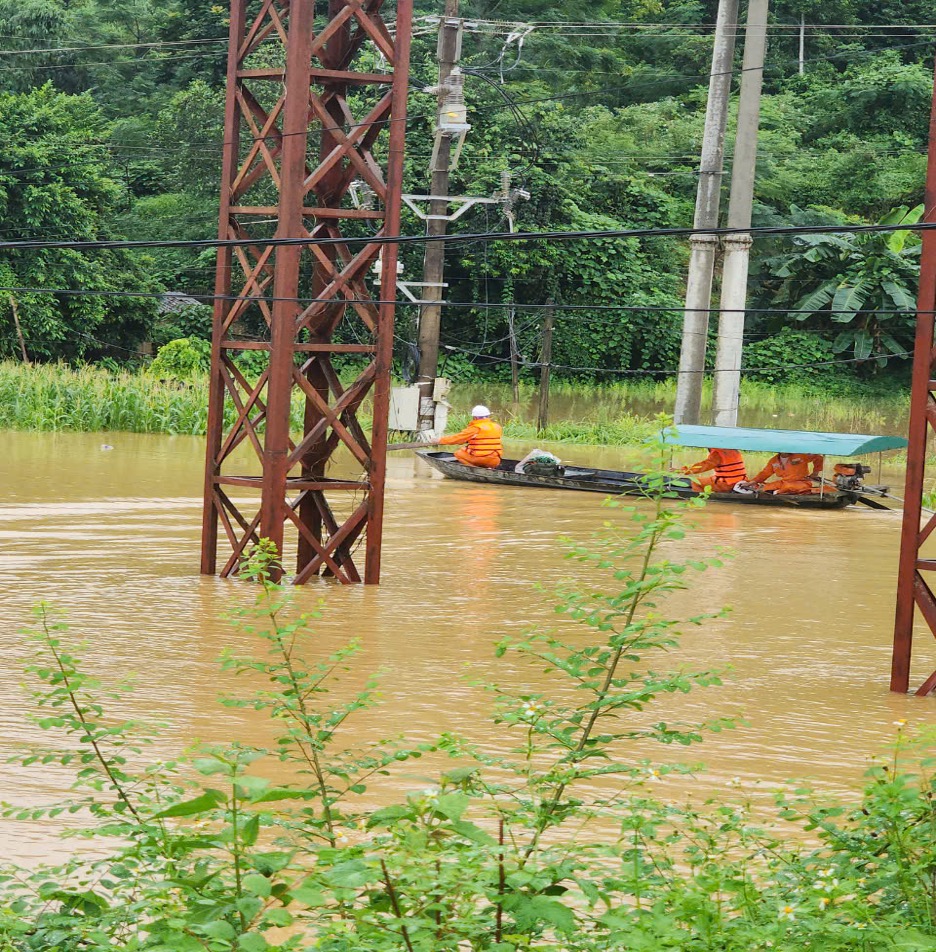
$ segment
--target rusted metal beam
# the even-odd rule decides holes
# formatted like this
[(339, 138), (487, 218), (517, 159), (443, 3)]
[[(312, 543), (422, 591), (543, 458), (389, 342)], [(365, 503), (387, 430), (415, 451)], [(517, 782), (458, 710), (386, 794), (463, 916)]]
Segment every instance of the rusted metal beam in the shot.
[[(892, 691), (905, 693), (909, 690), (913, 632), (914, 606), (918, 605), (931, 631), (936, 637), (936, 610), (931, 593), (918, 573), (921, 547), (928, 534), (920, 525), (925, 476), (927, 438), (930, 427), (936, 426), (936, 415), (932, 414), (934, 370), (934, 313), (936, 309), (936, 231), (923, 231), (908, 431), (907, 464), (904, 493), (904, 503), (897, 585), (897, 596), (890, 687)], [(923, 221), (936, 224), (936, 85), (934, 91), (930, 120), (928, 157)], [(936, 681), (932, 676), (924, 686), (929, 690)]]
[[(219, 237), (248, 239), (248, 246), (218, 249), (205, 481), (201, 569), (209, 575), (218, 570), (219, 523), (231, 551), (219, 574), (232, 574), (260, 535), (276, 543), (285, 572), (294, 546), (296, 584), (322, 572), (350, 584), (363, 579), (354, 561), (357, 540), (366, 538), (364, 581), (379, 581), (387, 421), (392, 350), (397, 247), (391, 239), (399, 235), (412, 0), (397, 0), (392, 36), (381, 16), (380, 0), (262, 0), (258, 6), (232, 0)], [(352, 252), (341, 229), (365, 220), (380, 225), (374, 240)], [(342, 353), (370, 358), (354, 379), (341, 385), (331, 359)], [(377, 209), (354, 209), (347, 197), (356, 179), (367, 183), (377, 197)], [(384, 72), (354, 69), (359, 53), (379, 53), (388, 64)], [(325, 475), (335, 453), (348, 449), (341, 466), (360, 470), (337, 479)], [(379, 254), (384, 265), (378, 301), (366, 281)], [(371, 433), (366, 435), (357, 415), (369, 395), (374, 409)], [(305, 402), (304, 422), (295, 428), (290, 417), (296, 391)], [(346, 322), (360, 343), (337, 343), (333, 338)], [(255, 366), (237, 363), (247, 351), (264, 365), (258, 378)], [(268, 238), (289, 239), (291, 243), (271, 247)], [(266, 65), (285, 60), (285, 70)], [(236, 488), (234, 500), (221, 487)]]

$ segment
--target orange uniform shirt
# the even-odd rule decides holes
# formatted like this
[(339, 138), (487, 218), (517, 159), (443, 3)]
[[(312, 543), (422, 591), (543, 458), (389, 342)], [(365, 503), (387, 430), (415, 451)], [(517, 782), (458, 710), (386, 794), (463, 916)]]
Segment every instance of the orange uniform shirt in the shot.
[[(780, 453), (770, 459), (762, 471), (752, 478), (750, 482), (763, 483), (772, 477), (784, 480), (805, 480), (822, 470), (824, 462), (823, 456), (811, 454), (785, 454), (782, 462)], [(809, 470), (812, 465), (812, 473)]]

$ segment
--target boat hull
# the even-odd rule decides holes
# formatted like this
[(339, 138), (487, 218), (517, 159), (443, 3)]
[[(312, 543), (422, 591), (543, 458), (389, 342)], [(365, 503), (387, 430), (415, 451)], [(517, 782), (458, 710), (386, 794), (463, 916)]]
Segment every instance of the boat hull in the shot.
[[(447, 477), (462, 481), (500, 485), (593, 492), (608, 495), (646, 495), (648, 490), (646, 473), (590, 469), (567, 466), (563, 476), (541, 476), (516, 473), (514, 468), (518, 461), (504, 459), (496, 469), (466, 466), (449, 453), (421, 450), (416, 455)], [(840, 509), (859, 501), (859, 494), (833, 490), (827, 493), (804, 495), (745, 494), (737, 493), (711, 493), (709, 498), (713, 501), (744, 505), (760, 505), (817, 509)], [(689, 479), (675, 477), (667, 481), (667, 491), (681, 498), (692, 498), (701, 495), (693, 489)]]

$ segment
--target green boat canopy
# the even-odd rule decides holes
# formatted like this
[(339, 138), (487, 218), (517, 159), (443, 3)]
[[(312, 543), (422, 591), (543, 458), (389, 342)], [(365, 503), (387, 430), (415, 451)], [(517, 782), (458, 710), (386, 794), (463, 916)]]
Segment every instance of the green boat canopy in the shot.
[(805, 453), (844, 457), (861, 455), (906, 447), (908, 440), (901, 437), (733, 427), (722, 427), (680, 424), (669, 427), (662, 431), (663, 443), (670, 445), (710, 448), (735, 449), (740, 451), (776, 453), (781, 452)]

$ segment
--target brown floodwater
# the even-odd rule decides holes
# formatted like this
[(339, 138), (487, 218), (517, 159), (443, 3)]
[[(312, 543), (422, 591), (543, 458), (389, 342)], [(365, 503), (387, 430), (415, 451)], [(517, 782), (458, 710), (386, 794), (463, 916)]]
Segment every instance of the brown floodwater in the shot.
[[(108, 684), (133, 674), (137, 690), (120, 705), (120, 714), (163, 721), (156, 752), (171, 756), (195, 740), (265, 742), (268, 730), (258, 714), (218, 707), (218, 694), (237, 689), (219, 670), (218, 657), (226, 647), (248, 650), (250, 640), (221, 618), (226, 609), (249, 600), (252, 590), (243, 583), (198, 575), (203, 441), (196, 438), (121, 434), (41, 434), (6, 432), (0, 467), (0, 566), (4, 596), (0, 610), (0, 758), (36, 736), (27, 721), (21, 662), (28, 650), (21, 632), (35, 603), (44, 599), (67, 613), (73, 639), (87, 641), (88, 666)], [(683, 554), (729, 549), (735, 555), (722, 569), (706, 572), (666, 607), (675, 617), (732, 606), (730, 615), (687, 629), (672, 666), (728, 668), (725, 685), (659, 701), (660, 720), (697, 720), (742, 714), (745, 725), (710, 737), (687, 756), (707, 765), (693, 785), (710, 794), (729, 782), (770, 787), (792, 778), (809, 778), (827, 790), (856, 790), (871, 757), (887, 750), (899, 718), (915, 724), (936, 721), (936, 702), (887, 692), (900, 515), (858, 508), (826, 513), (712, 504), (694, 518), (698, 528), (681, 545)], [(453, 729), (493, 749), (505, 742), (488, 720), (489, 696), (474, 682), (497, 679), (519, 689), (539, 690), (542, 676), (509, 659), (495, 660), (493, 642), (533, 625), (569, 625), (553, 612), (550, 587), (580, 568), (565, 559), (559, 536), (585, 541), (608, 519), (626, 526), (624, 513), (603, 507), (600, 495), (477, 485), (445, 480), (407, 452), (390, 456), (382, 586), (345, 588), (317, 580), (296, 594), (304, 608), (326, 599), (317, 642), (323, 652), (356, 637), (361, 644), (350, 686), (381, 668), (383, 704), (349, 723), (348, 743), (401, 733), (421, 742)], [(9, 767), (0, 773), (0, 800), (26, 805), (49, 802), (67, 789), (67, 775), (45, 767)], [(62, 854), (50, 828), (0, 820), (0, 856), (29, 862)], [(623, 469), (633, 462), (632, 450), (573, 447), (568, 461)], [(914, 684), (936, 669), (936, 643), (922, 628), (917, 637)], [(429, 766), (407, 768), (382, 795), (385, 799), (431, 779)], [(683, 796), (687, 781), (664, 780), (653, 790)], [(645, 748), (632, 754), (667, 760), (673, 751)], [(900, 494), (900, 475), (884, 472)]]

